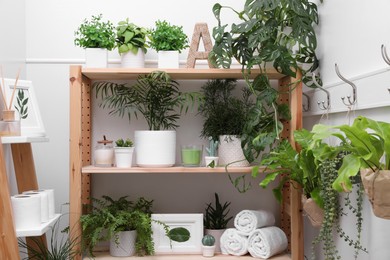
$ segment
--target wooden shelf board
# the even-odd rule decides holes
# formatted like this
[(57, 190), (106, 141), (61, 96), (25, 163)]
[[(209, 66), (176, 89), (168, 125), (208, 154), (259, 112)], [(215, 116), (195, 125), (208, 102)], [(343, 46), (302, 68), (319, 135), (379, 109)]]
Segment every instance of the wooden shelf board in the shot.
[(226, 172), (225, 167), (208, 168), (204, 167), (181, 167), (183, 166), (160, 168), (150, 168), (136, 167), (126, 168), (108, 167), (104, 167), (86, 166), (82, 168), (82, 173), (124, 173), (122, 174), (130, 173), (212, 173), (244, 173), (251, 174), (252, 170), (252, 167), (228, 167)]
[(44, 234), (48, 231), (50, 227), (52, 227), (61, 215), (62, 214), (55, 214), (55, 216), (47, 222), (43, 223), (35, 228), (31, 229), (16, 229), (16, 233), (17, 237), (25, 237), (36, 236), (40, 236)]
[(3, 144), (22, 143), (31, 143), (48, 142), (49, 140), (49, 138), (44, 136), (36, 136), (38, 137), (30, 136), (3, 136), (2, 138), (1, 136), (1, 141)]
[[(167, 72), (172, 78), (177, 80), (186, 79), (190, 80), (207, 79), (214, 79), (233, 78), (238, 79), (243, 78), (243, 75), (241, 69), (185, 69), (187, 68), (179, 69), (169, 69), (147, 68), (132, 69), (126, 68), (82, 68), (82, 74), (92, 80), (122, 80), (137, 79), (138, 75), (144, 75), (156, 70), (163, 70)], [(285, 77), (274, 69), (267, 69), (267, 74), (269, 78), (274, 80), (279, 79)], [(251, 77), (258, 75), (258, 71), (253, 70), (251, 73)]]
[[(154, 255), (156, 256), (151, 256), (135, 257), (137, 256), (129, 257), (122, 257), (119, 259), (130, 260), (134, 259), (151, 260), (200, 260), (209, 259), (207, 258), (206, 258), (201, 255)], [(253, 257), (249, 255), (241, 256), (234, 256), (218, 254), (211, 259), (224, 260), (231, 260), (238, 259), (242, 260), (257, 259), (262, 259), (260, 258), (253, 258)], [(118, 258), (110, 256), (108, 252), (98, 252), (100, 253), (96, 253), (96, 255), (95, 259), (103, 260), (116, 259)], [(286, 254), (281, 254), (267, 259), (271, 260), (291, 260), (290, 256)], [(92, 258), (86, 257), (83, 258), (86, 259), (90, 259)]]

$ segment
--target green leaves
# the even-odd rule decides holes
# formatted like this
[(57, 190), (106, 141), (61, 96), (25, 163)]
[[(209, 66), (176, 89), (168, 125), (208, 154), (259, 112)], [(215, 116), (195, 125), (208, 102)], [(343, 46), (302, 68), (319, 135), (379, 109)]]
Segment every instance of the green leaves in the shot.
[(343, 159), (342, 165), (339, 170), (337, 179), (334, 181), (333, 186), (334, 189), (340, 192), (347, 191), (347, 192), (352, 190), (352, 185), (351, 180), (350, 178), (357, 175), (358, 174), (361, 167), (361, 161), (359, 157), (353, 154), (347, 154)]
[(183, 27), (181, 26), (172, 25), (166, 21), (161, 21), (159, 20), (155, 22), (155, 28), (151, 30), (150, 39), (150, 47), (154, 49), (158, 52), (159, 51), (168, 51), (173, 50), (181, 52), (180, 51), (190, 46), (188, 44), (188, 39), (187, 35), (183, 32)]
[(20, 118), (22, 119), (26, 119), (28, 116), (28, 106), (27, 106), (29, 98), (26, 95), (25, 97), (25, 93), (23, 89), (19, 89), (18, 91), (17, 98), (16, 97), (17, 104), (14, 106), (15, 108), (19, 113)]
[(204, 224), (205, 228), (210, 229), (225, 229), (229, 221), (233, 218), (232, 216), (228, 217), (228, 215), (230, 211), (229, 207), (231, 203), (232, 202), (226, 202), (222, 205), (219, 200), (219, 197), (217, 193), (215, 193), (215, 206), (212, 205), (212, 203), (207, 204), (207, 208), (205, 210), (204, 220)]
[(133, 23), (130, 23), (128, 18), (124, 21), (120, 21), (116, 27), (117, 31), (116, 40), (116, 46), (118, 49), (119, 54), (125, 53), (129, 51), (137, 55), (139, 49), (146, 53), (148, 45), (147, 46), (146, 39), (150, 32), (146, 29), (138, 26)]
[(168, 233), (168, 237), (172, 240), (178, 242), (185, 242), (189, 240), (191, 236), (190, 235), (190, 231), (187, 229), (182, 227), (178, 227), (176, 228), (170, 229)]

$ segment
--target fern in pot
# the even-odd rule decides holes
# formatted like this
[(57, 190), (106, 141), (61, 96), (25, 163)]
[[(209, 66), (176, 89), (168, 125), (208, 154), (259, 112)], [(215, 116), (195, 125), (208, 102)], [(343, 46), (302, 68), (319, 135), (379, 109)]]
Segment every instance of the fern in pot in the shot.
[(211, 137), (213, 141), (218, 141), (218, 153), (220, 165), (240, 166), (248, 166), (249, 162), (245, 158), (241, 144), (241, 136), (244, 130), (244, 126), (248, 119), (249, 113), (253, 106), (250, 96), (251, 94), (249, 90), (245, 88), (242, 91), (242, 98), (233, 96), (233, 91), (236, 86), (236, 81), (231, 79), (215, 79), (208, 82), (202, 86), (203, 102), (199, 107), (199, 113), (204, 119), (203, 128), (201, 134), (202, 137), (207, 138)]
[(176, 155), (176, 135), (177, 121), (182, 111), (187, 111), (188, 107), (188, 103), (194, 102), (199, 96), (195, 93), (182, 93), (179, 89), (179, 84), (170, 77), (167, 73), (160, 71), (155, 71), (147, 75), (140, 75), (133, 87), (126, 84), (107, 82), (97, 82), (93, 85), (96, 90), (96, 97), (100, 96), (102, 99), (101, 107), (110, 109), (109, 113), (121, 116), (127, 115), (130, 121), (133, 116), (137, 117), (138, 113), (143, 115), (149, 127), (149, 130), (143, 131), (135, 131), (136, 161), (137, 165), (141, 167), (170, 167), (175, 165)]
[(215, 192), (215, 200), (214, 205), (211, 203), (207, 204), (205, 211), (204, 218), (204, 222), (205, 234), (213, 236), (215, 239), (215, 252), (221, 252), (220, 243), (220, 238), (226, 229), (229, 222), (233, 217), (229, 215), (230, 209), (229, 209), (231, 202), (226, 202), (222, 204), (219, 199), (219, 195)]

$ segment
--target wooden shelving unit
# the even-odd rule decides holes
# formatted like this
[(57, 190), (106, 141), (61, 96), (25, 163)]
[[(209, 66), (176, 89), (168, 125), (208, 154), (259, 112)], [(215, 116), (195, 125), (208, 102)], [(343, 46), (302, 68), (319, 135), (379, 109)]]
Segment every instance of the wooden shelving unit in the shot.
[(46, 238), (45, 233), (52, 224), (58, 219), (59, 215), (55, 215), (57, 216), (49, 222), (41, 225), (33, 229), (25, 230), (16, 230), (13, 221), (13, 211), (11, 203), (11, 195), (9, 190), (7, 173), (6, 170), (6, 160), (4, 156), (4, 151), (3, 144), (10, 144), (11, 148), (15, 174), (17, 183), (18, 192), (21, 193), (25, 191), (39, 189), (35, 169), (31, 143), (38, 142), (45, 142), (49, 139), (45, 137), (33, 137), (19, 136), (13, 137), (9, 136), (0, 138), (0, 217), (0, 259), (10, 259), (15, 260), (20, 259), (17, 237), (26, 237), (26, 241), (29, 246), (39, 250), (32, 239), (33, 237), (40, 240), (46, 245)]
[[(206, 174), (225, 173), (225, 168), (210, 169), (201, 167), (197, 168), (178, 167), (166, 168), (140, 168), (136, 167), (127, 169), (91, 167), (91, 120), (92, 116), (91, 109), (91, 85), (93, 80), (134, 80), (140, 75), (144, 75), (159, 69), (148, 68), (136, 69), (114, 68), (95, 69), (78, 66), (70, 66), (70, 196), (70, 221), (71, 233), (75, 238), (81, 236), (81, 228), (79, 220), (82, 213), (83, 204), (89, 204), (91, 174), (103, 174), (118, 173), (122, 174), (141, 173), (173, 173)], [(281, 207), (281, 227), (289, 237), (291, 255), (284, 255), (272, 258), (278, 260), (300, 260), (304, 259), (303, 244), (303, 230), (301, 194), (299, 189), (286, 187), (283, 194), (285, 203)], [(279, 74), (273, 70), (269, 70), (267, 75), (270, 79), (278, 81), (280, 87), (286, 94), (281, 95), (279, 102), (289, 104), (293, 118), (285, 124), (285, 129), (282, 137), (289, 139), (294, 147), (293, 131), (302, 127), (302, 88), (299, 74), (296, 79)], [(164, 69), (174, 80), (203, 80), (223, 78), (244, 78), (241, 69)], [(237, 168), (229, 167), (229, 173), (251, 173), (251, 167)], [(167, 259), (183, 259), (183, 256), (175, 256), (163, 256), (143, 257), (144, 260)], [(215, 258), (219, 259), (235, 259), (236, 257), (220, 255)], [(195, 256), (185, 256), (185, 259), (204, 259), (201, 255)], [(107, 254), (99, 255), (98, 259), (110, 259)], [(259, 72), (252, 71), (250, 77), (255, 77)], [(81, 254), (75, 259), (82, 259)], [(247, 259), (247, 257), (240, 257), (240, 259)], [(134, 259), (138, 257), (127, 258)]]

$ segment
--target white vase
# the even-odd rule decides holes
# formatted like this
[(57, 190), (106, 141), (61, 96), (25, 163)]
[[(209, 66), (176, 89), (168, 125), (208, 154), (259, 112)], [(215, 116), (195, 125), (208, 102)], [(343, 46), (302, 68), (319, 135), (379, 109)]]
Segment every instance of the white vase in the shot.
[(213, 257), (215, 253), (215, 245), (213, 246), (206, 246), (202, 245), (202, 251), (203, 257)]
[(128, 168), (132, 167), (132, 162), (134, 147), (115, 147), (114, 149), (115, 153), (115, 157), (116, 167), (121, 168)]
[(110, 255), (113, 256), (118, 257), (122, 257), (133, 256), (135, 253), (135, 244), (137, 233), (136, 231), (121, 231), (123, 232), (118, 232), (116, 235), (118, 239), (117, 238), (117, 243), (115, 240), (115, 236), (111, 238), (110, 243)]
[(145, 66), (145, 53), (141, 50), (143, 49), (138, 49), (137, 55), (130, 51), (121, 54), (121, 67), (126, 68), (144, 68)]
[(220, 253), (221, 251), (220, 243), (220, 239), (222, 235), (225, 231), (227, 229), (205, 229), (205, 235), (212, 235), (215, 239), (215, 251), (216, 253)]
[(177, 51), (159, 51), (158, 54), (158, 68), (179, 68), (179, 52)]
[(176, 157), (176, 131), (170, 130), (164, 131), (135, 131), (135, 146), (137, 147), (136, 152), (136, 162), (139, 167), (171, 167), (175, 165)]
[(218, 165), (219, 157), (213, 156), (205, 156), (205, 166), (210, 168), (210, 166), (209, 166), (212, 161), (214, 161), (214, 167), (217, 167)]
[(106, 68), (108, 63), (108, 53), (107, 49), (99, 48), (86, 48), (85, 50), (85, 54), (86, 60), (85, 67), (94, 68)]
[(235, 167), (244, 167), (249, 166), (249, 162), (246, 159), (243, 153), (241, 146), (241, 140), (235, 136), (231, 135), (222, 135), (220, 137), (218, 150), (219, 160), (219, 164), (223, 166), (227, 165)]

